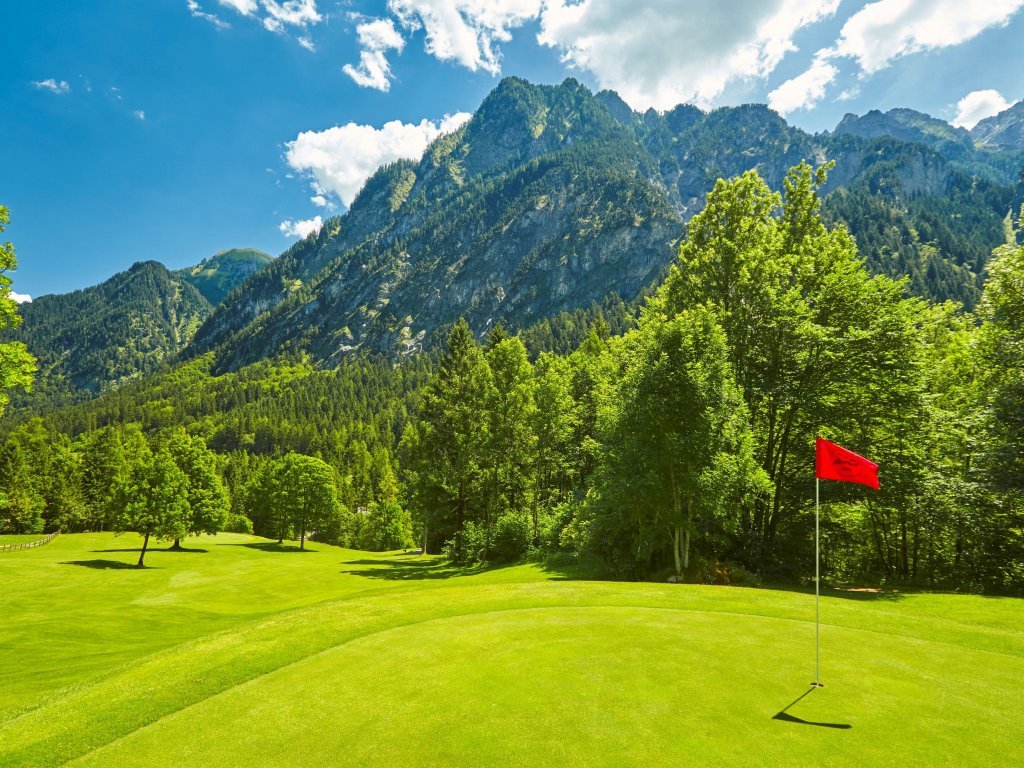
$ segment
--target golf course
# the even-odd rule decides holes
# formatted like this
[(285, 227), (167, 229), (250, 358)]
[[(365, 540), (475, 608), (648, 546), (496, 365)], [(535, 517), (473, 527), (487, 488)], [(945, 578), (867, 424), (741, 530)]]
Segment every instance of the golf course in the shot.
[(153, 548), (144, 568), (136, 568), (139, 537), (103, 533), (60, 536), (46, 546), (0, 555), (2, 642), (0, 646), (0, 766), (505, 765), (1003, 765), (1024, 752), (1024, 603), (1014, 598), (825, 590), (822, 599), (822, 679), (826, 687), (813, 690), (814, 595), (807, 591), (600, 581), (583, 566), (551, 567), (535, 564), (465, 571), (414, 553), (366, 553), (314, 543), (305, 550), (238, 533), (188, 539), (180, 553)]

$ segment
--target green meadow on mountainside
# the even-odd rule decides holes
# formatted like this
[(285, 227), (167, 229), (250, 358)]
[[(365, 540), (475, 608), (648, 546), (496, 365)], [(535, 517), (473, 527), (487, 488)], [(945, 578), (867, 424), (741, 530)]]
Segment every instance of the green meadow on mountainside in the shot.
[(132, 568), (140, 541), (134, 535), (67, 534), (36, 550), (0, 555), (5, 642), (0, 647), (0, 766), (80, 766), (388, 765), (646, 765), (669, 762), (742, 765), (993, 765), (1024, 749), (1024, 717), (1019, 706), (1024, 654), (1020, 599), (948, 595), (827, 591), (822, 602), (825, 688), (806, 694), (813, 665), (813, 595), (799, 591), (576, 580), (589, 570), (525, 565), (485, 570), (459, 570), (414, 553), (367, 553), (315, 544), (306, 552), (255, 537), (228, 534), (187, 540), (185, 552), (152, 551), (147, 569)]

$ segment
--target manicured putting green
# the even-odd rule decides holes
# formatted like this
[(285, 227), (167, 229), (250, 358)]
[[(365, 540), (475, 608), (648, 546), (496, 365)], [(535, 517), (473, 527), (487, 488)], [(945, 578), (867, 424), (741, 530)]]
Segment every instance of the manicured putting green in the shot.
[(595, 607), (513, 610), (425, 622), (375, 634), (332, 649), (187, 708), (75, 763), (82, 766), (291, 765), (368, 765), (523, 766), (695, 764), (746, 765), (930, 765), (999, 764), (1009, 749), (1021, 749), (1019, 712), (1008, 712), (1007, 703), (1020, 698), (1024, 659), (995, 670), (986, 652), (971, 652), (928, 641), (899, 641), (873, 632), (839, 629), (830, 630), (831, 678), (828, 687), (810, 693), (787, 711), (790, 720), (772, 717), (806, 689), (806, 626), (788, 620), (668, 609)]
[[(614, 766), (679, 765), (1005, 765), (1024, 752), (1024, 605), (1020, 600), (930, 594), (891, 596), (831, 593), (823, 598), (824, 688), (807, 693), (813, 669), (813, 596), (802, 592), (572, 580), (578, 573), (525, 566), (463, 574), (433, 560), (399, 554), (372, 555), (316, 545), (314, 553), (279, 552), (247, 536), (203, 540), (200, 554), (156, 553), (152, 571), (70, 566), (77, 537), (60, 537), (61, 549), (0, 562), (0, 576), (12, 577), (23, 589), (0, 595), (5, 620), (18, 629), (14, 644), (0, 644), (0, 661), (27, 660), (29, 669), (8, 677), (23, 700), (0, 711), (0, 765), (159, 766)], [(78, 625), (87, 661), (74, 667), (72, 642)], [(59, 633), (71, 633), (64, 647), (39, 649)], [(98, 541), (80, 536), (83, 559)], [(116, 664), (100, 655), (97, 645), (108, 644)], [(55, 677), (49, 667), (67, 664), (74, 670)], [(32, 595), (33, 573), (42, 591)]]

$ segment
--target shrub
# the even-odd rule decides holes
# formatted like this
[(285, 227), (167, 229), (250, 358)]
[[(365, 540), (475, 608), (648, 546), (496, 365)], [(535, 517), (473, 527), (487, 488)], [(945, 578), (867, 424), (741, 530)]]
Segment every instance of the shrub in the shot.
[(241, 514), (229, 514), (226, 519), (223, 529), (225, 532), (249, 534), (253, 534), (253, 523), (249, 518)]
[(530, 546), (532, 537), (532, 526), (528, 515), (506, 514), (498, 519), (494, 526), (489, 556), (494, 562), (511, 562), (524, 558)]

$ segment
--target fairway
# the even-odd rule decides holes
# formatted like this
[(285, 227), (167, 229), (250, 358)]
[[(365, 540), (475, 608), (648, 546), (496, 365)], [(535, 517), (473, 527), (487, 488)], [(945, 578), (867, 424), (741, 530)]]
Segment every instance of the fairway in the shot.
[(153, 551), (146, 570), (128, 567), (137, 557), (135, 537), (91, 534), (60, 537), (42, 548), (0, 555), (4, 641), (0, 647), (0, 765), (165, 766), (360, 765), (649, 765), (658, 763), (744, 765), (993, 765), (1024, 752), (1024, 604), (1021, 600), (933, 594), (829, 593), (822, 598), (823, 689), (807, 693), (813, 670), (813, 595), (790, 591), (581, 580), (582, 572), (528, 565), (474, 572), (454, 570), (431, 558), (356, 552), (315, 544), (305, 553), (252, 537), (225, 534), (186, 541), (189, 552)]

